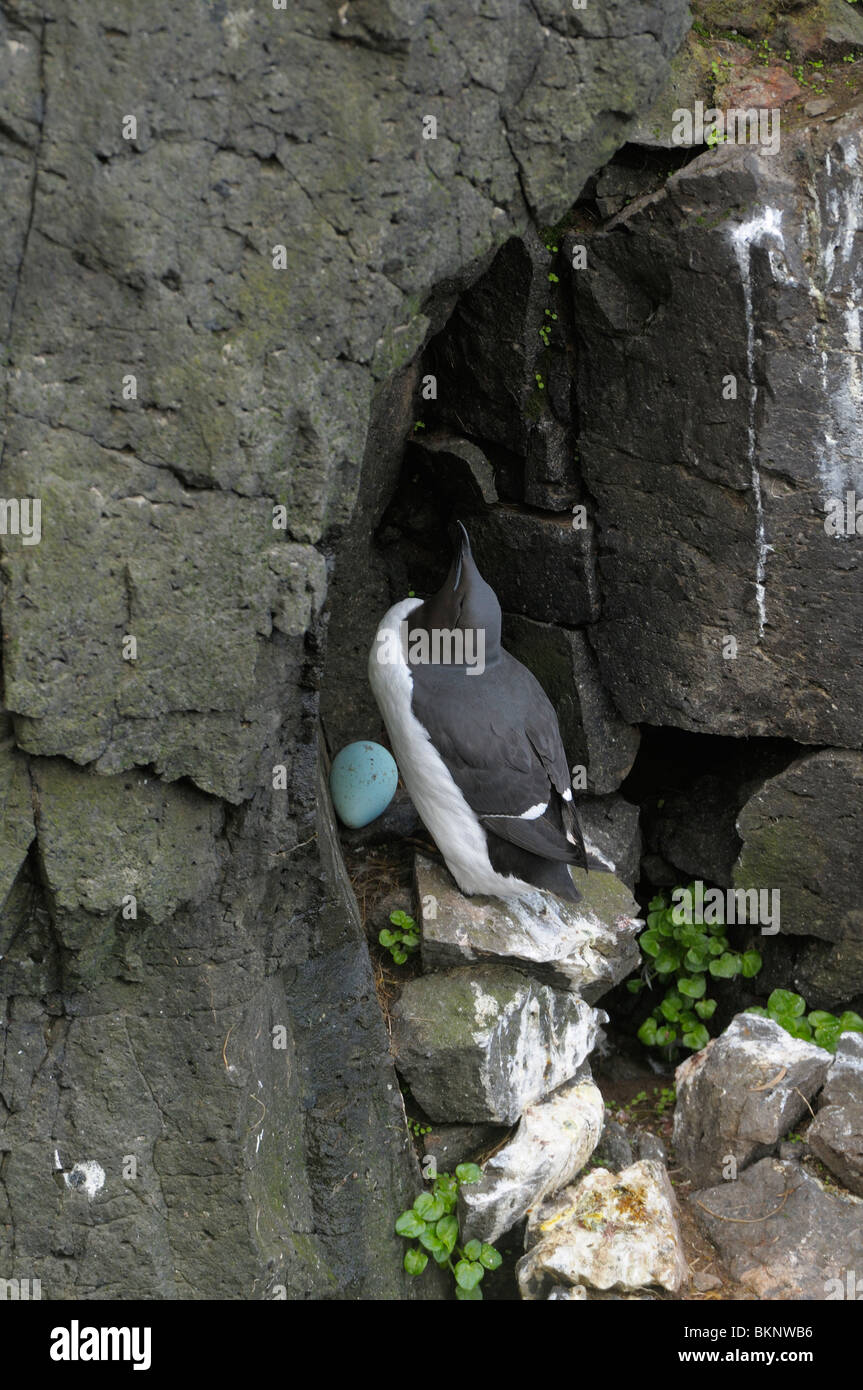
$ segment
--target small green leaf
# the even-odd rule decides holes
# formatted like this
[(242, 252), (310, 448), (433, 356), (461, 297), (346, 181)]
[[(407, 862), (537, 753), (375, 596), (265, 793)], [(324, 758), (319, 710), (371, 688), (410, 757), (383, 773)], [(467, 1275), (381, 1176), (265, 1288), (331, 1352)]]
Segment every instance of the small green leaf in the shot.
[(706, 979), (702, 974), (694, 977), (683, 977), (678, 979), (677, 986), (680, 994), (692, 999), (698, 999), (704, 996), (706, 989)]
[(799, 1017), (805, 1013), (805, 1001), (801, 995), (782, 989), (774, 989), (770, 995), (767, 1002), (768, 1011), (772, 1015), (789, 1015), (793, 1017)]
[(744, 952), (741, 958), (741, 973), (744, 978), (752, 978), (760, 972), (763, 964), (762, 958), (759, 952), (753, 949)]
[(656, 1042), (657, 1025), (655, 1019), (648, 1017), (642, 1024), (638, 1030), (637, 1035), (640, 1041), (646, 1046), (653, 1046)]
[(678, 952), (668, 948), (663, 948), (656, 957), (654, 962), (655, 968), (659, 974), (668, 974), (677, 969), (680, 962), (680, 957)]
[(439, 1173), (434, 1181), (433, 1188), (435, 1195), (443, 1197), (446, 1194), (457, 1194), (457, 1179), (452, 1175), (448, 1173)]
[(709, 970), (714, 977), (727, 979), (732, 978), (740, 972), (741, 960), (737, 953), (726, 952), (710, 962)]
[(463, 1184), (472, 1184), (481, 1180), (483, 1175), (479, 1166), (474, 1163), (464, 1163), (456, 1166), (456, 1176), (459, 1182)]
[(464, 1246), (464, 1256), (469, 1261), (475, 1261), (479, 1259), (482, 1247), (481, 1242), (475, 1239), (473, 1239)]
[(388, 948), (396, 944), (398, 937), (388, 929), (384, 929), (379, 932), (378, 940), (381, 945)]
[(820, 1010), (813, 1010), (807, 1016), (807, 1020), (812, 1027), (816, 1029), (825, 1025), (830, 1026), (839, 1024), (839, 1020), (831, 1012)]
[(482, 1301), (483, 1297), (481, 1290), (478, 1286), (468, 1289), (457, 1285), (455, 1292), (457, 1301)]
[(425, 1221), (413, 1210), (402, 1212), (396, 1222), (395, 1229), (398, 1234), (412, 1239), (418, 1237), (425, 1229)]
[(662, 1001), (659, 1006), (660, 1011), (665, 1019), (670, 1022), (675, 1022), (679, 1017), (683, 1002), (679, 995), (674, 992), (670, 992)]
[(838, 1020), (831, 1024), (825, 1024), (814, 1028), (814, 1042), (820, 1047), (831, 1052), (835, 1052), (841, 1032)]
[(393, 961), (398, 964), (404, 964), (408, 958), (407, 953), (400, 947), (396, 948), (393, 948), (391, 952)]
[(460, 1260), (455, 1267), (455, 1276), (458, 1286), (463, 1289), (469, 1291), (475, 1288), (483, 1278), (484, 1272), (483, 1266), (478, 1261)]
[(433, 1254), (445, 1250), (444, 1244), (432, 1229), (428, 1228), (420, 1234), (419, 1239), (421, 1245), (428, 1251)]
[(677, 1030), (668, 1025), (664, 1025), (656, 1028), (655, 1042), (657, 1046), (668, 1046), (676, 1040), (677, 1036)]
[(777, 1019), (781, 1026), (792, 1036), (808, 1041), (813, 1040), (813, 1030), (805, 1018), (786, 1014)]
[(502, 1263), (502, 1257), (498, 1251), (491, 1245), (487, 1243), (483, 1243), (481, 1248), (480, 1261), (485, 1268), (489, 1270), (494, 1270), (500, 1267)]
[(414, 1211), (428, 1223), (436, 1223), (445, 1213), (444, 1205), (439, 1196), (423, 1191), (414, 1202)]
[(863, 1019), (860, 1015), (853, 1011), (844, 1011), (839, 1019), (840, 1027), (842, 1032), (863, 1032)]
[(639, 944), (644, 952), (651, 957), (656, 957), (662, 948), (660, 938), (658, 932), (648, 930), (642, 934), (639, 940)]
[(435, 1229), (436, 1234), (446, 1248), (448, 1252), (452, 1251), (458, 1238), (459, 1230), (457, 1218), (451, 1215), (444, 1215), (437, 1223)]
[(428, 1255), (415, 1247), (411, 1247), (406, 1252), (404, 1258), (404, 1267), (407, 1273), (415, 1276), (421, 1274), (425, 1268), (428, 1262)]
[(706, 1020), (710, 1019), (713, 1015), (717, 1006), (717, 1001), (714, 999), (702, 999), (695, 1003), (695, 1011), (701, 1019)]
[(698, 1025), (684, 1034), (682, 1040), (685, 1045), (694, 1051), (698, 1051), (705, 1047), (710, 1040), (708, 1030), (702, 1025)]
[(631, 979), (626, 982), (626, 986), (629, 992), (633, 994), (639, 993), (645, 986), (644, 981), (639, 978)]

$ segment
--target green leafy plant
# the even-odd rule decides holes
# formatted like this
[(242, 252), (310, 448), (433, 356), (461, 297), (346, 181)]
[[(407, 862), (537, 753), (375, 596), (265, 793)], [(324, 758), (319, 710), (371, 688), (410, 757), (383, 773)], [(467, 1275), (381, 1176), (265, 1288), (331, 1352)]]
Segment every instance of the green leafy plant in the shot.
[(781, 988), (773, 990), (767, 1001), (767, 1007), (753, 1006), (746, 1011), (771, 1018), (793, 1036), (812, 1042), (830, 1052), (835, 1052), (841, 1034), (845, 1032), (863, 1032), (863, 1017), (852, 1011), (846, 1011), (838, 1016), (823, 1010), (812, 1010), (807, 1015), (805, 999), (799, 994)]
[(545, 389), (545, 383), (540, 372), (538, 371), (534, 374), (538, 389), (541, 391)]
[[(545, 322), (537, 329), (544, 346), (548, 347), (550, 342), (551, 324)], [(545, 318), (549, 319), (553, 322), (558, 320), (558, 314), (546, 308), (544, 311)]]
[(423, 1125), (420, 1121), (409, 1118), (407, 1122), (409, 1130), (415, 1138), (419, 1138), (431, 1132), (431, 1125)]
[(657, 895), (648, 905), (647, 928), (639, 939), (644, 961), (642, 976), (627, 982), (628, 991), (636, 993), (658, 981), (666, 986), (663, 997), (642, 1024), (637, 1035), (645, 1046), (670, 1047), (679, 1043), (693, 1051), (702, 1049), (711, 1038), (705, 1023), (714, 1015), (718, 1002), (706, 993), (711, 979), (731, 979), (739, 974), (746, 978), (753, 978), (762, 968), (762, 958), (755, 949), (741, 953), (731, 949), (724, 922), (709, 923), (686, 922), (684, 910), (687, 900), (691, 912), (694, 902), (694, 888), (690, 885), (681, 904), (672, 907), (666, 894)]
[(473, 1162), (457, 1165), (454, 1175), (440, 1174), (435, 1178), (431, 1190), (420, 1193), (411, 1208), (401, 1213), (395, 1224), (396, 1233), (408, 1240), (418, 1242), (405, 1252), (404, 1267), (408, 1274), (419, 1276), (426, 1268), (430, 1254), (438, 1265), (448, 1267), (454, 1278), (456, 1298), (462, 1301), (482, 1301), (481, 1283), (487, 1271), (497, 1269), (502, 1262), (502, 1255), (491, 1245), (473, 1239), (461, 1247), (458, 1218), (455, 1213), (459, 1186), (477, 1183), (482, 1177), (481, 1169)]
[(419, 946), (420, 938), (415, 920), (402, 910), (394, 910), (389, 919), (395, 930), (384, 929), (379, 933), (378, 942), (389, 951), (395, 964), (404, 964)]
[(668, 1108), (673, 1108), (676, 1102), (676, 1091), (674, 1087), (661, 1087), (658, 1098), (655, 1103), (655, 1108), (657, 1115), (662, 1116)]

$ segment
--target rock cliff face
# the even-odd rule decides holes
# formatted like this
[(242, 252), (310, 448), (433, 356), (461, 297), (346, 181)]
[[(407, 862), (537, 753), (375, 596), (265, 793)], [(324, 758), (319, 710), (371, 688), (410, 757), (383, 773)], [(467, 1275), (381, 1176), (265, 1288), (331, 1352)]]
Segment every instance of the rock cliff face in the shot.
[[(652, 102), (688, 21), (682, 1), (607, 4), (570, 13), (543, 0), (428, 6), (416, 0), (230, 6), (223, 0), (61, 3), (0, 2), (0, 144), (5, 214), (0, 231), (3, 497), (41, 500), (41, 540), (3, 534), (3, 716), (0, 858), (3, 1052), (0, 1067), (0, 1275), (41, 1279), (45, 1298), (411, 1297), (391, 1223), (417, 1177), (364, 940), (318, 774), (318, 705), (329, 560), (339, 553), (331, 671), (341, 680), (366, 636), (354, 620), (370, 590), (367, 536), (396, 484), (419, 349), (502, 244), (562, 215)], [(569, 494), (537, 445), (537, 497)]]
[(863, 495), (863, 403), (859, 363), (861, 268), (858, 228), (863, 197), (860, 111), (817, 126), (788, 125), (778, 152), (735, 145), (704, 154), (668, 179), (662, 192), (637, 201), (590, 243), (591, 267), (573, 280), (583, 350), (579, 359), (583, 470), (596, 506), (604, 607), (594, 635), (603, 679), (627, 719), (727, 734), (782, 734), (804, 743), (859, 747), (863, 736), (858, 538), (831, 532), (832, 500)]

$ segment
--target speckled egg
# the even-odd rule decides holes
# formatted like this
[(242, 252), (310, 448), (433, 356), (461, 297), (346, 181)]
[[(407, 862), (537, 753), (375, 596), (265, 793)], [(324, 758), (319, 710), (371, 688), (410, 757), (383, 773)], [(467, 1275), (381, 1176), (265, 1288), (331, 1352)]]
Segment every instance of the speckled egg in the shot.
[(356, 829), (368, 824), (382, 814), (392, 800), (397, 787), (398, 771), (395, 761), (387, 749), (374, 742), (354, 742), (342, 749), (333, 760), (330, 773), (330, 788), (333, 804), (339, 818), (347, 827)]

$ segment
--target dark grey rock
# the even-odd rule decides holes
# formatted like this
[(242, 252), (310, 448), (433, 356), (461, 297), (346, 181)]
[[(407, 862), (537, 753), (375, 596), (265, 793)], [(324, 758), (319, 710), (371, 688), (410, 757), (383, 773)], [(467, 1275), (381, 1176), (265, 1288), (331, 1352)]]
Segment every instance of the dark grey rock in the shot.
[(863, 1258), (863, 1205), (855, 1198), (828, 1190), (813, 1176), (796, 1162), (767, 1157), (746, 1170), (737, 1180), (696, 1192), (688, 1200), (697, 1224), (715, 1245), (732, 1279), (746, 1288), (755, 1299), (815, 1301), (844, 1298), (850, 1272), (860, 1269)]
[(651, 1160), (663, 1164), (667, 1163), (667, 1154), (665, 1146), (660, 1137), (647, 1130), (639, 1130), (636, 1136), (636, 1152), (639, 1160)]
[(723, 774), (704, 774), (686, 792), (668, 797), (662, 809), (658, 835), (660, 853), (687, 878), (697, 878), (723, 886), (731, 886), (733, 868), (740, 849), (740, 838), (735, 827), (739, 804), (733, 788)]
[(647, 882), (658, 887), (671, 887), (679, 885), (681, 872), (659, 855), (650, 853), (643, 855), (641, 862), (641, 875)]
[(35, 835), (33, 799), (27, 760), (14, 750), (14, 739), (0, 723), (0, 734), (3, 738), (3, 744), (0, 748), (0, 841), (0, 909), (5, 901), (17, 877)]
[(461, 488), (468, 501), (473, 500), (474, 504), (493, 504), (498, 500), (493, 467), (487, 457), (477, 445), (468, 440), (445, 434), (428, 435), (423, 433), (415, 435), (415, 446), (434, 455), (436, 472), (444, 470), (450, 472), (449, 491), (456, 494)]
[(635, 168), (624, 162), (612, 162), (601, 171), (596, 180), (595, 197), (598, 211), (603, 219), (607, 219), (621, 211), (624, 207), (646, 191), (652, 190), (657, 181), (654, 173), (643, 168)]
[[(739, 46), (713, 41), (708, 45), (702, 42), (700, 35), (690, 31), (673, 60), (668, 79), (647, 115), (639, 123), (631, 138), (633, 143), (641, 146), (678, 151), (681, 147), (672, 133), (680, 127), (673, 113), (681, 109), (692, 111), (696, 100), (700, 99), (709, 107), (715, 79), (710, 64), (718, 59), (727, 61)], [(716, 23), (715, 17), (711, 15), (711, 22)]]
[(645, 836), (651, 847), (677, 868), (679, 883), (682, 878), (699, 879), (725, 887), (732, 886), (734, 865), (742, 847), (736, 821), (742, 807), (767, 779), (785, 770), (795, 756), (786, 744), (742, 741), (736, 745), (725, 740), (720, 764), (701, 771), (697, 760), (697, 750), (693, 749), (693, 761), (689, 768), (681, 768), (682, 785), (677, 785), (650, 807), (645, 817)]
[(575, 995), (538, 984), (523, 973), (503, 965), (477, 965), (413, 979), (407, 983), (392, 1011), (392, 1045), (397, 1067), (409, 1084), (414, 1097), (433, 1121), (514, 1123), (526, 1108), (574, 1076), (591, 1051), (604, 1016)]
[(422, 823), (406, 790), (398, 787), (393, 799), (383, 813), (367, 825), (357, 829), (340, 826), (340, 839), (346, 849), (353, 850), (365, 846), (374, 846), (411, 838), (425, 833)]
[[(624, 719), (734, 736), (776, 734), (812, 744), (860, 747), (863, 727), (863, 689), (855, 674), (863, 660), (859, 537), (830, 536), (825, 528), (830, 499), (863, 492), (860, 410), (844, 305), (856, 301), (855, 217), (859, 201), (860, 113), (849, 111), (833, 124), (783, 130), (780, 152), (734, 144), (703, 154), (666, 180), (661, 191), (629, 207), (602, 232), (564, 239), (568, 252), (579, 240), (588, 246), (587, 268), (572, 275), (579, 340), (580, 455), (587, 488), (595, 502), (602, 612), (592, 633), (604, 682)], [(727, 375), (736, 378), (736, 398), (722, 397)], [(838, 369), (824, 372), (824, 351)]]
[(541, 414), (528, 435), (525, 467), (524, 500), (527, 505), (554, 511), (567, 511), (578, 495), (572, 478), (575, 472), (574, 457), (574, 432), (552, 414)]
[(860, 897), (859, 874), (863, 856), (863, 753), (830, 749), (802, 756), (778, 776), (769, 779), (742, 808), (737, 825), (744, 843), (734, 871), (735, 886), (778, 889), (781, 894), (781, 930), (787, 934), (815, 936), (828, 941), (863, 944), (863, 905)]
[(808, 1110), (808, 1103), (824, 1083), (832, 1056), (822, 1048), (792, 1037), (773, 1020), (757, 1015), (744, 1013), (737, 1015), (725, 1031), (677, 1067), (673, 1141), (678, 1160), (697, 1185), (708, 1184), (728, 1176), (731, 1159), (737, 1171), (764, 1155)]
[(615, 792), (631, 769), (639, 747), (640, 733), (621, 719), (601, 683), (592, 651), (584, 634), (507, 613), (504, 620), (504, 646), (533, 672), (555, 706), (570, 766), (578, 765), (586, 768), (586, 789), (595, 794)]
[[(335, 553), (343, 582), (330, 593), (363, 658), (386, 585), (366, 561), (405, 437), (396, 429), (378, 470), (366, 468), (386, 418), (410, 421), (414, 383), (406, 367), (462, 289), (531, 218), (559, 218), (653, 97), (688, 18), (682, 0), (655, 6), (619, 0), (588, 24), (515, 0), (490, 19), (459, 0), (428, 16), (421, 5), (358, 0), (342, 15), (306, 0), (284, 9), (150, 2), (144, 24), (111, 0), (72, 9), (59, 1), (6, 0), (0, 11), (0, 316), (4, 494), (42, 499), (42, 541), (32, 548), (3, 536), (3, 688), (18, 748), (39, 757), (30, 792), (36, 841), (8, 887), (31, 833), (20, 773), (14, 770), (2, 845), (3, 1101), (0, 1111), (0, 1272), (42, 1280), (44, 1298), (412, 1298), (436, 1286), (405, 1277), (392, 1220), (418, 1185), (366, 949), (316, 765), (325, 564)], [(362, 671), (345, 642), (330, 668), (359, 698)], [(141, 888), (137, 920), (117, 915), (125, 886)], [(427, 108), (438, 114), (438, 140), (420, 138)], [(362, 545), (347, 545), (352, 516), (365, 528)], [(137, 137), (122, 138), (125, 112), (137, 113)], [(137, 661), (123, 660), (124, 635), (138, 639)], [(287, 531), (272, 528), (275, 506), (287, 508)], [(122, 1177), (126, 1154), (136, 1156), (138, 1179)], [(285, 245), (286, 269), (273, 269), (273, 246)], [(286, 767), (287, 788), (273, 787), (275, 766)], [(285, 1049), (273, 1048), (272, 1027), (285, 1028)]]
[(596, 1160), (614, 1172), (619, 1172), (631, 1165), (634, 1160), (633, 1149), (624, 1126), (606, 1116), (601, 1136), (594, 1155)]
[(438, 381), (438, 402), (429, 408), (446, 429), (463, 431), (481, 440), (496, 457), (501, 495), (520, 498), (530, 505), (552, 511), (567, 511), (580, 497), (567, 344), (569, 310), (562, 277), (556, 240), (550, 231), (542, 239), (531, 229), (502, 248), (485, 274), (460, 300), (438, 341), (431, 344), (423, 365)]
[(454, 1172), (456, 1165), (476, 1159), (482, 1149), (504, 1138), (507, 1132), (503, 1127), (485, 1124), (436, 1126), (422, 1140), (424, 1156), (426, 1160), (433, 1158), (437, 1173)]
[(863, 1033), (848, 1032), (840, 1035), (836, 1050), (824, 1087), (819, 1096), (819, 1104), (829, 1106), (863, 1106)]
[(855, 1000), (863, 1004), (863, 941), (848, 940), (834, 942), (812, 939), (802, 943), (793, 968), (793, 988), (803, 995), (810, 1007), (840, 1012)]
[(472, 544), (479, 570), (494, 589), (505, 612), (521, 614), (542, 622), (571, 627), (595, 621), (599, 612), (593, 538), (590, 529), (573, 530), (570, 515), (541, 515), (519, 511), (509, 506), (500, 505), (474, 517), (471, 523)]
[(577, 798), (577, 812), (584, 837), (590, 868), (608, 869), (612, 864), (615, 875), (634, 891), (640, 872), (642, 842), (639, 821), (639, 808), (620, 795), (613, 794), (608, 796)]
[[(132, 1284), (155, 1297), (174, 1299), (192, 1289), (232, 1299), (331, 1296), (334, 1287), (386, 1298), (424, 1296), (401, 1272), (401, 1249), (392, 1222), (420, 1185), (355, 902), (345, 879), (324, 780), (290, 787), (293, 807), (307, 806), (301, 825), (287, 815), (288, 797), (269, 797), (233, 822), (233, 861), (229, 871), (222, 821), (239, 814), (188, 785), (168, 785), (139, 772), (100, 778), (59, 759), (37, 759), (31, 767), (46, 881), (29, 889), (30, 902), (3, 964), (3, 1183), (0, 1201), (0, 1249), (9, 1278), (35, 1268), (45, 1295), (127, 1298)], [(137, 919), (123, 919), (118, 900), (129, 889), (140, 899)], [(316, 831), (311, 799), (318, 794), (317, 861), (299, 845)], [(273, 969), (265, 969), (260, 923), (272, 928)], [(317, 874), (327, 895), (322, 912)]]
[(783, 1141), (778, 1146), (776, 1150), (776, 1155), (779, 1159), (799, 1162), (809, 1154), (809, 1149), (807, 1144), (799, 1141)]
[(845, 1188), (859, 1196), (863, 1196), (863, 1104), (829, 1105), (820, 1109), (807, 1131), (806, 1137), (808, 1146)]

